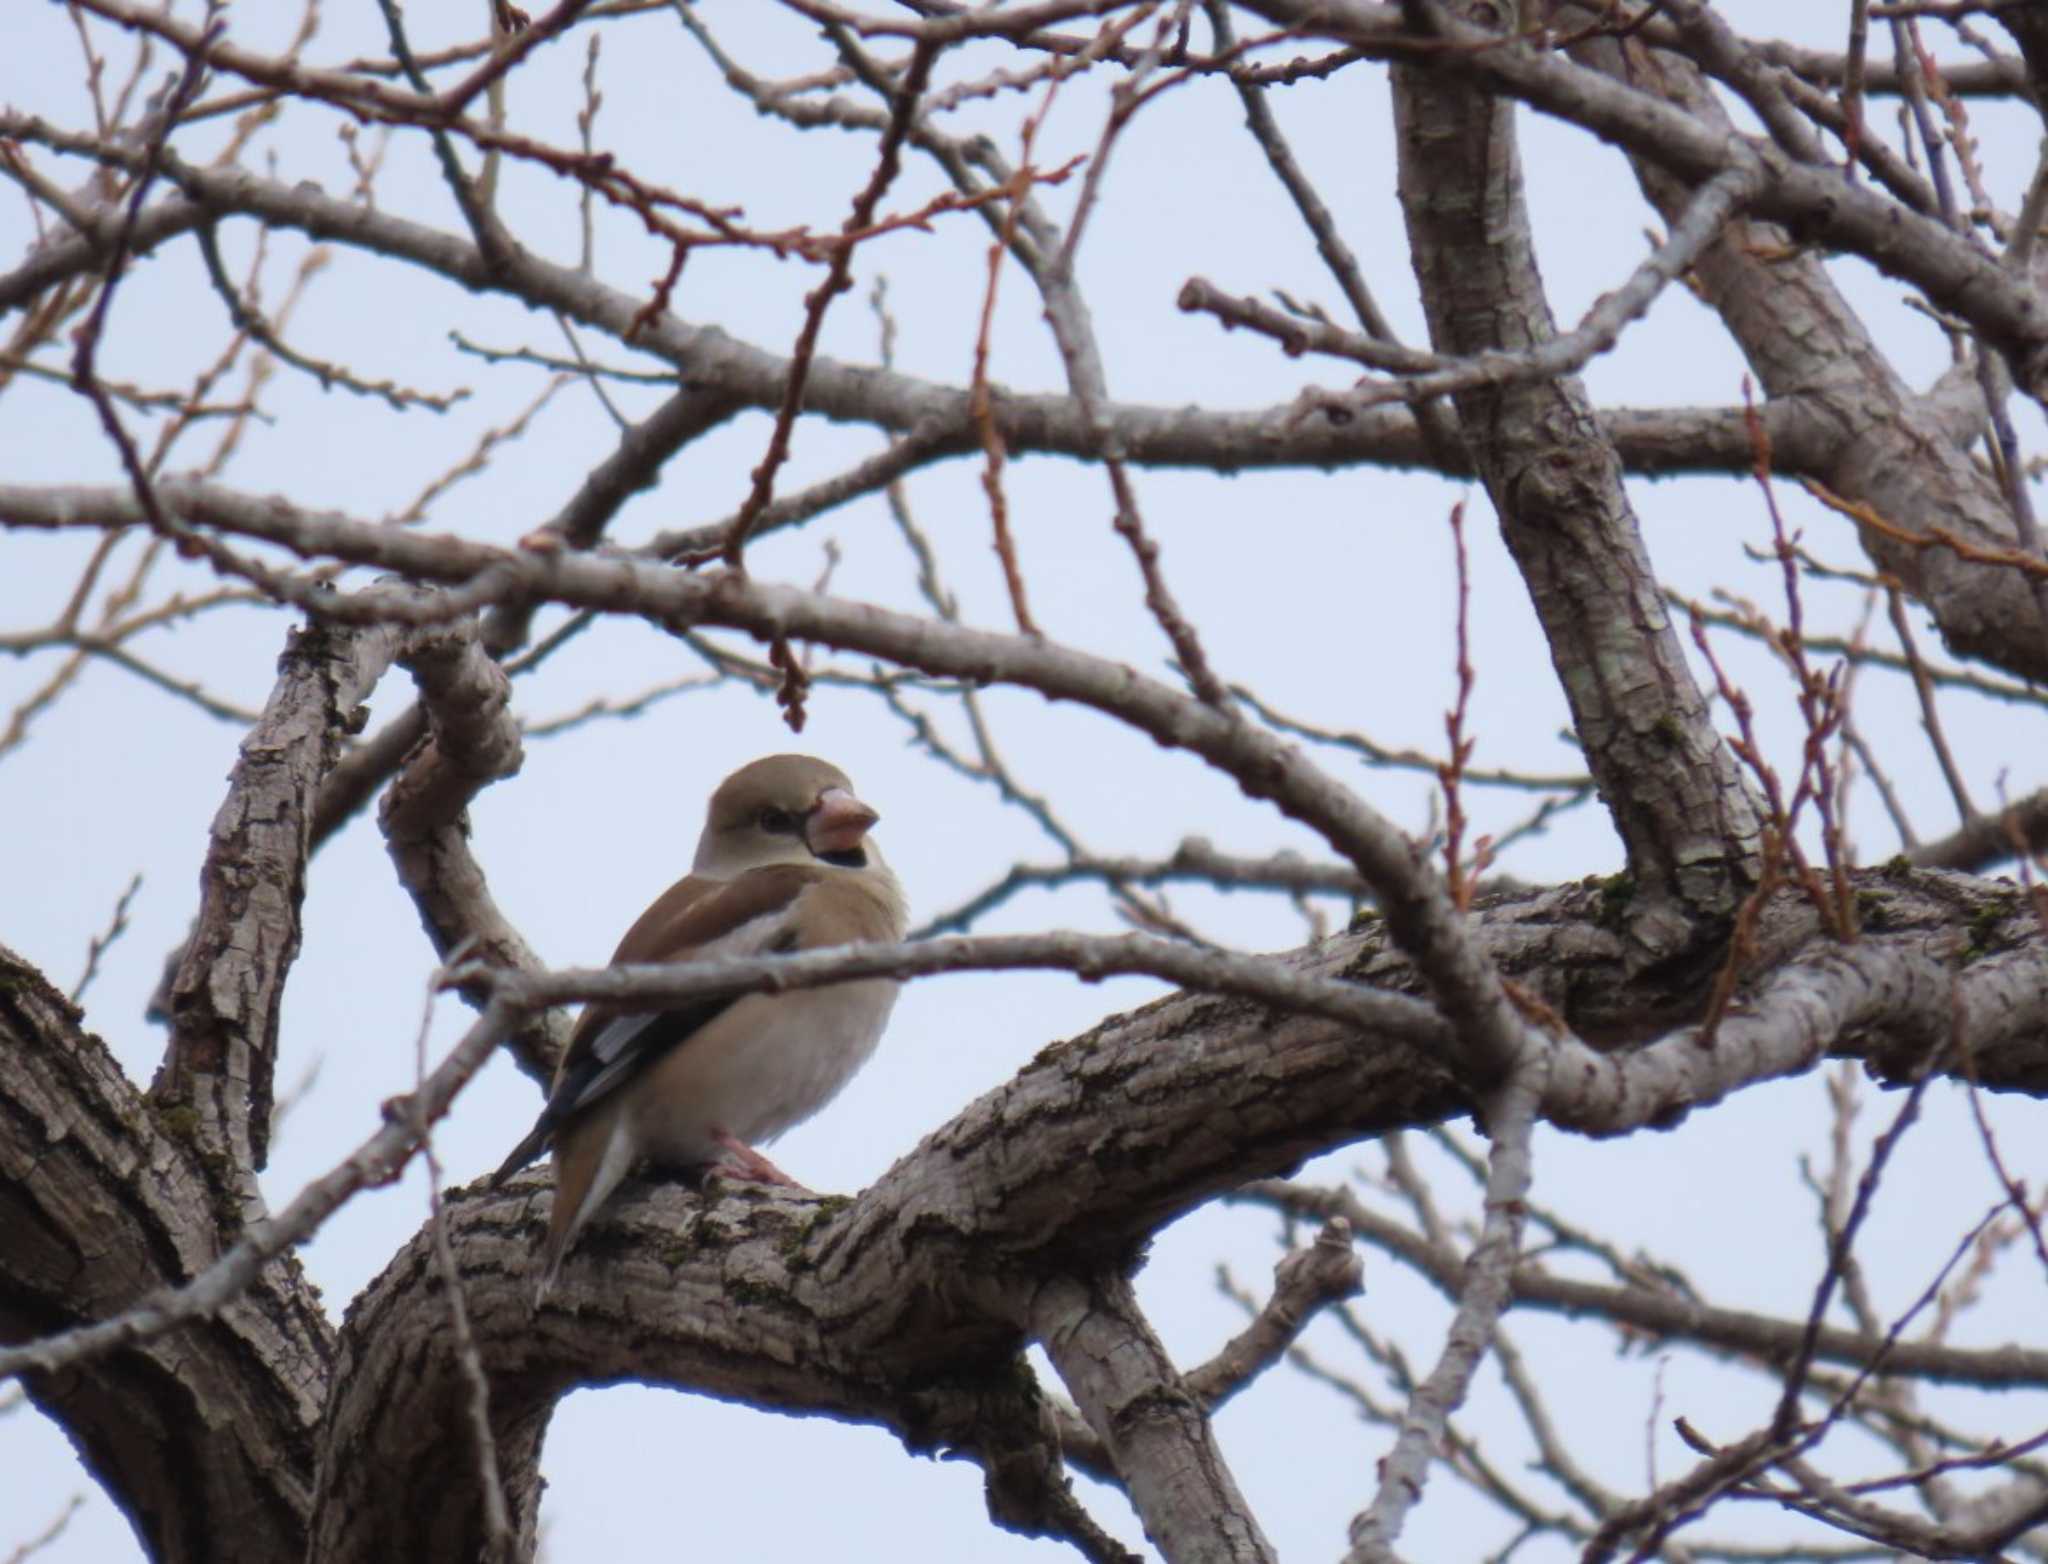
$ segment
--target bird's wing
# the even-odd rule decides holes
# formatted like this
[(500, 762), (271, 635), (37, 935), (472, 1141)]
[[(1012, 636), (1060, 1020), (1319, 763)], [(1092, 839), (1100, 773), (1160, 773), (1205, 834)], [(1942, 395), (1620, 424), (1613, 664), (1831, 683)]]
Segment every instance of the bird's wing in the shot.
[[(613, 958), (613, 965), (704, 959), (792, 950), (801, 943), (791, 917), (800, 896), (832, 871), (803, 865), (772, 865), (746, 872), (726, 882), (687, 877), (659, 898), (624, 936)], [(501, 1180), (538, 1155), (564, 1121), (583, 1111), (693, 1035), (743, 996), (734, 994), (696, 1000), (655, 1012), (625, 1010), (616, 1005), (588, 1004), (576, 1025), (549, 1098), (532, 1132), (518, 1145), (493, 1180)]]

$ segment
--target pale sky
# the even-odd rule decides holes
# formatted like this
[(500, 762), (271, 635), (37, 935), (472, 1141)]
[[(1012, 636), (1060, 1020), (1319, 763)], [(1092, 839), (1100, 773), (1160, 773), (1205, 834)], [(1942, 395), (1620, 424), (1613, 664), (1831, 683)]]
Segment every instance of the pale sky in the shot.
[[(1483, 494), (1435, 478), (1359, 472), (1142, 473), (1139, 491), (1171, 581), (1221, 672), (1291, 714), (1436, 751), (1451, 690), (1449, 506), (1469, 504), (1480, 764), (1571, 770), (1563, 704)], [(1020, 859), (1058, 857), (1025, 817), (922, 759), (873, 696), (819, 686), (800, 742), (765, 699), (725, 689), (528, 747), (523, 773), (478, 799), (473, 840), (499, 902), (550, 964), (600, 963), (640, 906), (685, 869), (709, 787), (746, 758), (796, 746), (840, 763), (884, 816), (877, 832), (922, 917), (955, 904)], [(977, 1467), (910, 1458), (882, 1431), (777, 1417), (673, 1392), (622, 1386), (571, 1396), (554, 1419), (544, 1460), (549, 1558), (1053, 1558), (1055, 1549), (989, 1528)], [(144, 1081), (163, 1044), (141, 1009), (193, 909), (195, 878), (240, 732), (99, 665), (0, 764), (0, 937), (68, 988), (131, 875), (143, 876), (131, 923), (87, 998), (87, 1022)], [(1118, 143), (1080, 265), (1117, 398), (1259, 407), (1345, 375), (1174, 308), (1182, 280), (1340, 303), (1218, 83), (1169, 92)], [(552, 321), (343, 253), (316, 282), (287, 334), (300, 348), (430, 390), (476, 389), (449, 415), (390, 412), (282, 369), (228, 482), (371, 519), (389, 513), (540, 390), (542, 374), (453, 354), (448, 332), (494, 347), (562, 350)], [(1653, 1245), (1729, 1304), (1803, 1313), (1822, 1255), (1797, 1160), (1827, 1152), (1817, 1080), (1753, 1091), (1668, 1133), (1597, 1144), (1545, 1131), (1537, 1147), (1538, 1198), (1625, 1247)], [(382, 1099), (407, 1089), (432, 953), (366, 816), (316, 858), (284, 1018), (279, 1091), (312, 1082), (281, 1130), (263, 1186), (279, 1206), (374, 1129)], [(856, 1191), (1046, 1044), (1159, 993), (1158, 985), (998, 973), (913, 984), (873, 1065), (829, 1110), (779, 1143), (775, 1159), (815, 1189)], [(824, 132), (796, 139), (732, 98), (670, 17), (606, 29), (598, 139), (671, 187), (746, 206), (750, 222), (836, 224), (870, 170), (872, 141)], [(1164, 856), (1191, 833), (1243, 854), (1313, 842), (1192, 760), (1025, 693), (988, 698), (1005, 754), (1096, 851)], [(1552, 1407), (1604, 1479), (1631, 1493), (1682, 1466), (1671, 1417), (1739, 1435), (1772, 1393), (1681, 1354), (1617, 1360), (1609, 1333), (1510, 1315), (1508, 1330), (1570, 1395)], [(1223, 1449), (1284, 1558), (1334, 1557), (1388, 1442), (1331, 1393), (1281, 1368), (1219, 1415)], [(1048, 634), (1156, 669), (1164, 657), (1095, 471), (1027, 457), (1009, 467), (1010, 501), (1034, 606)], [(1398, 212), (1383, 77), (1361, 70), (1275, 96), (1274, 106), (1401, 331), (1423, 340)], [(833, 357), (874, 358), (868, 287), (886, 274), (903, 370), (964, 384), (984, 274), (985, 230), (963, 216), (866, 247), (824, 334)], [(1523, 113), (1523, 151), (1553, 305), (1566, 324), (1642, 258), (1651, 219), (1617, 153)], [(1891, 1180), (1863, 1255), (1883, 1299), (1903, 1307), (1996, 1192), (1954, 1093), (1938, 1092)], [(612, 424), (585, 388), (572, 386), (435, 510), (429, 526), (505, 542), (547, 519), (612, 443)], [(1160, 1235), (1138, 1290), (1180, 1363), (1197, 1364), (1243, 1323), (1213, 1284), (1218, 1260), (1263, 1298), (1276, 1254), (1267, 1217), (1209, 1210)], [(1700, 594), (1719, 583), (1781, 613), (1776, 570), (1742, 558), (1769, 537), (1753, 488), (1693, 479), (1633, 487), (1653, 556), (1667, 577)], [(47, 1564), (135, 1559), (133, 1536), (46, 1421), (20, 1410), (0, 1418), (0, 1552), (38, 1531), (75, 1489), (88, 1495)], [(1744, 366), (1709, 315), (1676, 288), (1586, 378), (1603, 405), (1737, 403)], [(115, 298), (106, 372), (177, 386), (227, 331), (189, 240), (141, 265)], [(875, 500), (757, 546), (754, 569), (808, 586), (836, 541), (835, 593), (915, 607), (913, 565)], [(595, 629), (517, 691), (520, 715), (537, 721), (697, 670), (686, 648), (643, 623)], [(709, 251), (692, 259), (674, 311), (786, 353), (813, 269)], [(769, 425), (749, 414), (688, 450), (612, 529), (621, 544), (729, 512)], [(1008, 625), (975, 466), (958, 461), (912, 479), (910, 498), (973, 622)], [(14, 387), (1, 467), (9, 481), (110, 481), (115, 465), (85, 401), (54, 385)], [(303, 1252), (335, 1315), (424, 1220), (419, 1174), (355, 1199)], [(230, 701), (261, 706), (286, 622), (274, 612), (215, 615), (147, 648)], [(17, 7), (0, 97), (45, 116), (82, 124), (76, 38), (57, 6)], [(501, 1060), (464, 1097), (436, 1140), (452, 1179), (485, 1173), (531, 1122), (538, 1091)], [(1946, 714), (1966, 771), (2021, 793), (2042, 782), (2041, 750), (2005, 708), (1956, 700)], [(0, 633), (44, 622), (60, 603), (89, 540), (7, 535)], [(1932, 835), (1953, 822), (1902, 682), (1865, 675), (1863, 725), (1898, 733), (1893, 776)], [(1619, 855), (1596, 805), (1570, 814), (1502, 866), (1532, 882), (1611, 872)], [(1024, 277), (1005, 273), (993, 375), (1014, 388), (1057, 390), (1060, 370)], [(1300, 944), (1304, 926), (1282, 899), (1176, 891), (1175, 906), (1213, 936), (1256, 950)], [(1504, 1536), (1441, 1472), (1401, 1543), (1411, 1558), (1479, 1558)], [(1364, 1315), (1425, 1365), (1441, 1344), (1442, 1305), (1370, 1253)], [(1916, 384), (1946, 364), (1943, 340), (1863, 266), (1835, 269)], [(517, 76), (509, 112), (528, 135), (573, 143), (580, 39)], [(740, 58), (770, 73), (805, 36), (761, 4), (708, 1), (697, 9)], [(558, 260), (575, 257), (574, 204), (554, 186), (514, 173), (503, 191), (507, 221)], [(452, 230), (459, 226), (421, 140), (394, 144), (378, 204)], [(1087, 890), (1018, 896), (984, 929), (1117, 928), (1104, 898)], [(1838, 48), (1847, 6), (1729, 0), (1735, 26)], [(1993, 190), (2016, 207), (2039, 127), (1972, 105)], [(1081, 82), (1066, 88), (1039, 145), (1042, 165), (1095, 147), (1104, 98)], [(281, 140), (283, 175), (348, 188), (331, 120), (306, 118)], [(877, 448), (871, 432), (802, 424), (784, 491)], [(1788, 766), (1796, 764), (1789, 691), (1748, 647), (1724, 645)], [(326, 61), (383, 51), (375, 6), (329, 5), (315, 54)], [(663, 261), (620, 222), (600, 229), (598, 271), (616, 286), (644, 286)], [(1429, 818), (1424, 786), (1321, 755), (1405, 825)], [(1466, 1418), (1515, 1466), (1525, 1451), (1490, 1369)], [(229, 24), (245, 47), (277, 47), (296, 9), (240, 7)], [(1969, 1339), (2000, 1340), (2039, 1321), (2035, 1294), (1996, 1305)], [(1818, 553), (1857, 564), (1852, 538), (1786, 493)], [(0, 709), (10, 710), (47, 675), (49, 657), (0, 662)], [(0, 269), (33, 242), (21, 200), (0, 199)], [(1867, 789), (1853, 825), (1870, 860), (1896, 846)], [(1120, 1499), (1086, 1487), (1096, 1516), (1136, 1547), (1142, 1533)], [(1528, 800), (1479, 794), (1477, 830), (1502, 829)], [(1017, 102), (1005, 97), (977, 118), (1013, 153)], [(416, 48), (468, 36), (414, 5)], [(2044, 1177), (2039, 1136), (2012, 1132), (2021, 1178)], [(437, 1058), (468, 1018), (444, 996), (432, 1030)], [(934, 193), (936, 173), (911, 161), (892, 205)], [(306, 247), (276, 234), (270, 302)], [(1333, 1367), (1357, 1358), (1327, 1323), (1307, 1341)], [(1379, 1160), (1358, 1146), (1309, 1171), (1327, 1180)], [(1816, 594), (1815, 621), (1846, 625), (1854, 598)], [(372, 701), (379, 722), (410, 700), (397, 674)], [(1867, 1140), (1896, 1105), (1874, 1093), (1858, 1126)], [(253, 228), (224, 229), (229, 256), (247, 259)], [(1445, 1175), (1446, 1202), (1470, 1212), (1473, 1191)], [(643, 413), (661, 392), (625, 389), (620, 406)], [(177, 143), (189, 158), (209, 152), (213, 129)], [(1079, 182), (1045, 197), (1064, 216)]]

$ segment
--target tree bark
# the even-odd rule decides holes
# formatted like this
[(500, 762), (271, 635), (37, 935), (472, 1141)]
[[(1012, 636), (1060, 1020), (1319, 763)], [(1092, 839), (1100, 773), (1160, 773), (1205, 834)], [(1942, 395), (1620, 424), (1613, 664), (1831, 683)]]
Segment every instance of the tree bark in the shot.
[[(1716, 732), (1668, 616), (1611, 448), (1577, 376), (1463, 391), (1454, 397), (1460, 428), (1536, 610), (1587, 762), (1620, 835), (1640, 894), (1629, 915), (1646, 960), (1667, 959), (1691, 940), (1726, 924), (1759, 871), (1759, 819), (1734, 758)], [(1392, 70), (1401, 198), (1433, 343), (1441, 354), (1464, 356), (1525, 349), (1557, 335), (1535, 260), (1514, 135), (1514, 106), (1473, 83), (1420, 65)], [(1485, 0), (1470, 8), (1495, 28), (1512, 23)]]

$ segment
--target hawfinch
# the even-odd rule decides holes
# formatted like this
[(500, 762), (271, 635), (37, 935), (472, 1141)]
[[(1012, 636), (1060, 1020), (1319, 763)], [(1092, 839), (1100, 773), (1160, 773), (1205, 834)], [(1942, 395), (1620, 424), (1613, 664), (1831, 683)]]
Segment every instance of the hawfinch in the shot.
[[(751, 1146), (808, 1118), (833, 1098), (875, 1049), (898, 988), (888, 980), (866, 980), (807, 990), (701, 999), (659, 1012), (635, 1012), (595, 1002), (584, 1008), (538, 1121), (492, 1178), (498, 1184), (553, 1144), (556, 1186), (537, 1297), (545, 1297), (579, 1231), (640, 1159), (762, 1182), (794, 1183)], [(691, 874), (663, 893), (622, 938), (612, 964), (672, 962), (899, 940), (908, 913), (898, 882), (866, 834), (878, 818), (837, 768), (809, 756), (777, 755), (755, 761), (730, 775), (712, 795)]]

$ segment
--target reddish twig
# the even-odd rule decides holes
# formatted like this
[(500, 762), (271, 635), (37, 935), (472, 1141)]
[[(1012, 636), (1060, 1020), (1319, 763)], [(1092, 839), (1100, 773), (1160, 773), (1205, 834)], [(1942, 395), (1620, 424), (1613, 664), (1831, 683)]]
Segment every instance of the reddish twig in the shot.
[(1449, 754), (1436, 770), (1446, 804), (1443, 850), (1447, 888), (1460, 912), (1469, 911), (1476, 884), (1492, 860), (1491, 838), (1481, 837), (1475, 843), (1472, 861), (1468, 866), (1462, 858), (1463, 833), (1468, 822), (1461, 803), (1461, 780), (1475, 743), (1464, 732), (1475, 676), (1469, 653), (1469, 564), (1463, 527), (1464, 507), (1461, 501), (1453, 506), (1449, 518), (1454, 550), (1456, 582), (1456, 697), (1445, 718)]
[(988, 370), (991, 337), (1003, 257), (1014, 245), (1023, 205), (1031, 187), (1033, 153), (1037, 134), (1056, 99), (1063, 77), (1055, 75), (1048, 85), (1039, 109), (1025, 120), (1020, 133), (1020, 164), (1004, 188), (1009, 196), (1000, 233), (987, 250), (988, 275), (975, 347), (969, 400), (970, 415), (978, 431), (986, 462), (981, 482), (989, 502), (994, 541), (1019, 633), (1035, 636), (1040, 634), (1029, 610), (1024, 581), (1009, 524), (1007, 501), (1001, 478), (1007, 450), (994, 421)]
[(1888, 614), (1910, 674), (1921, 710), (1923, 727), (1962, 821), (1966, 823), (1976, 817), (1977, 812), (1949, 746), (1939, 717), (1932, 680), (1920, 656), (1905, 609), (1901, 587), (1895, 578), (1885, 576), (1883, 582), (1888, 601)]
[(833, 299), (850, 287), (850, 264), (856, 243), (869, 230), (874, 210), (900, 170), (900, 152), (915, 117), (918, 103), (938, 54), (936, 48), (921, 43), (915, 48), (896, 95), (873, 174), (855, 200), (851, 214), (834, 249), (827, 275), (806, 297), (805, 318), (792, 354), (787, 380), (767, 451), (752, 474), (752, 488), (733, 524), (723, 554), (728, 565), (737, 571), (744, 568), (744, 548), (757, 520), (772, 499), (775, 476), (788, 455), (794, 422), (803, 400), (809, 370), (827, 311)]
[[(125, 216), (108, 254), (101, 290), (79, 332), (73, 363), (73, 386), (93, 403), (105, 431), (116, 448), (144, 514), (157, 534), (176, 541), (182, 553), (190, 547), (185, 530), (175, 525), (159, 503), (151, 478), (111, 399), (96, 377), (96, 358), (115, 291), (124, 270), (134, 231), (162, 162), (170, 134), (204, 78), (203, 58), (196, 53), (187, 56), (185, 67), (162, 108), (160, 122), (148, 140)], [(220, 0), (210, 0), (201, 43), (217, 37), (225, 25), (220, 21)]]
[(1889, 521), (1864, 502), (1846, 499), (1832, 492), (1827, 486), (1812, 478), (1800, 478), (1801, 486), (1823, 505), (1897, 543), (1916, 549), (1946, 547), (1965, 562), (2011, 568), (2033, 579), (2048, 580), (2048, 561), (2019, 551), (1974, 543), (1946, 528), (1935, 526), (1920, 532)]
[(1842, 692), (1843, 662), (1822, 675), (1806, 660), (1804, 614), (1794, 537), (1788, 532), (1771, 483), (1769, 434), (1755, 408), (1745, 379), (1744, 411), (1754, 454), (1753, 474), (1764, 500), (1784, 583), (1788, 622), (1776, 645), (1794, 674), (1798, 708), (1806, 730), (1799, 779), (1783, 825), (1788, 839), (1805, 800), (1811, 799), (1819, 816), (1823, 848), (1832, 881), (1832, 905), (1820, 897), (1818, 884), (1802, 862), (1802, 881), (1837, 939), (1853, 944), (1858, 930), (1838, 812), (1833, 768), (1827, 746), (1840, 730), (1845, 716)]

